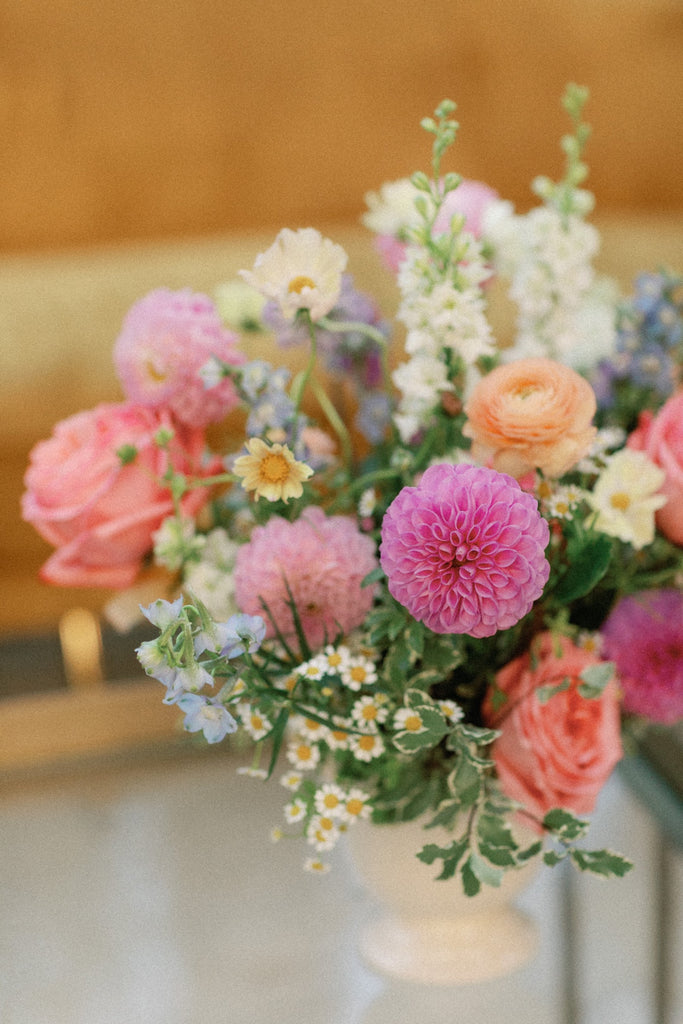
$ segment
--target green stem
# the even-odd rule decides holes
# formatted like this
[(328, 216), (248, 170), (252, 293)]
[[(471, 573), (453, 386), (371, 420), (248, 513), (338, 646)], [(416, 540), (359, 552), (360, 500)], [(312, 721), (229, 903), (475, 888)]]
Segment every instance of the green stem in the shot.
[(312, 378), (310, 384), (311, 388), (327, 419), (337, 435), (341, 445), (344, 463), (347, 471), (351, 472), (353, 457), (351, 438), (347, 428), (325, 390), (316, 379)]

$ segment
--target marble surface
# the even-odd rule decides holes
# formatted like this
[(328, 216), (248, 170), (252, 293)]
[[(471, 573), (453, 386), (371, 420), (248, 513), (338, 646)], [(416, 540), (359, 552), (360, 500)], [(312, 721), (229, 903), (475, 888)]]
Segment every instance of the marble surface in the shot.
[[(509, 978), (456, 988), (432, 988), (380, 978), (362, 964), (355, 949), (359, 929), (376, 909), (342, 851), (331, 874), (320, 878), (301, 871), (304, 849), (299, 842), (270, 843), (270, 828), (279, 823), (286, 792), (278, 785), (237, 776), (238, 756), (217, 751), (204, 756), (162, 756), (129, 765), (87, 766), (57, 775), (6, 782), (0, 790), (0, 1020), (5, 1024), (327, 1024), (486, 1024), (498, 1020), (511, 1024), (560, 1024), (563, 956), (560, 874), (541, 871), (519, 902), (537, 920), (541, 941), (535, 958)], [(655, 919), (652, 891), (657, 831), (647, 811), (616, 777), (605, 790), (591, 833), (596, 845), (608, 842), (637, 860), (638, 869), (620, 883), (577, 877), (576, 903), (579, 925), (580, 1024), (654, 1024), (652, 986)], [(682, 873), (680, 859), (674, 863), (674, 889), (680, 897)], [(680, 904), (676, 918), (678, 951), (682, 934)]]

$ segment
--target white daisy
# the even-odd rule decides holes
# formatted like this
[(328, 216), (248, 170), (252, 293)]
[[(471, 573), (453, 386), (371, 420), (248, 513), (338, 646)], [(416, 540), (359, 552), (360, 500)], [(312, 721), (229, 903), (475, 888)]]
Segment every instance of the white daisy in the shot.
[(351, 712), (353, 720), (361, 726), (376, 732), (377, 725), (385, 721), (387, 717), (388, 711), (384, 704), (384, 700), (383, 695), (364, 696), (354, 703)]
[(327, 874), (330, 870), (330, 865), (317, 858), (308, 858), (304, 863), (304, 870), (317, 874)]
[(376, 733), (369, 733), (365, 734), (353, 734), (349, 736), (348, 746), (358, 761), (369, 762), (378, 757), (384, 752), (384, 744), (380, 736)]
[(301, 799), (296, 799), (285, 805), (284, 809), (284, 815), (285, 819), (288, 824), (293, 824), (303, 820), (306, 814), (306, 805)]
[(374, 664), (367, 658), (363, 656), (351, 657), (340, 672), (342, 683), (350, 689), (354, 691), (360, 690), (362, 686), (374, 684), (377, 680), (377, 673)]
[(425, 728), (422, 718), (417, 710), (410, 708), (402, 708), (397, 711), (394, 716), (393, 721), (394, 728), (398, 731), (419, 732), (423, 732)]
[(346, 793), (339, 785), (332, 783), (326, 783), (315, 792), (314, 799), (314, 805), (317, 812), (332, 817), (336, 817), (342, 814), (347, 797)]
[(294, 793), (299, 788), (303, 780), (303, 776), (300, 772), (294, 771), (289, 771), (280, 777), (280, 784)]
[(248, 704), (241, 704), (236, 708), (243, 726), (252, 739), (256, 741), (263, 739), (269, 733), (272, 728), (272, 723), (257, 709)]
[(366, 819), (370, 816), (371, 810), (368, 795), (361, 789), (357, 787), (353, 787), (347, 794), (342, 813), (343, 820), (349, 823), (360, 819)]
[(341, 833), (337, 821), (332, 817), (328, 815), (316, 815), (310, 822), (306, 832), (308, 841), (318, 852), (333, 849)]
[(287, 749), (287, 758), (292, 765), (297, 769), (301, 771), (305, 771), (314, 769), (320, 761), (320, 751), (317, 746), (302, 739), (292, 742)]

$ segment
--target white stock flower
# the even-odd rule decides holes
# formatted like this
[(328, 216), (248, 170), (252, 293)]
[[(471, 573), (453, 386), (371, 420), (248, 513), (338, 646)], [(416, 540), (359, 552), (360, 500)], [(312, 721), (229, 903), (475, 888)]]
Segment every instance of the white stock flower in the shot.
[(347, 263), (347, 255), (343, 248), (320, 234), (313, 227), (297, 230), (283, 229), (269, 249), (257, 256), (252, 271), (240, 270), (240, 277), (268, 298), (277, 300), (285, 318), (292, 320), (300, 309), (307, 309), (314, 322), (325, 316), (335, 306), (341, 291), (342, 275)]
[(378, 192), (367, 192), (364, 198), (369, 210), (360, 218), (366, 227), (380, 235), (400, 235), (406, 228), (416, 226), (420, 221), (415, 205), (415, 198), (419, 194), (409, 178), (404, 178), (382, 184)]

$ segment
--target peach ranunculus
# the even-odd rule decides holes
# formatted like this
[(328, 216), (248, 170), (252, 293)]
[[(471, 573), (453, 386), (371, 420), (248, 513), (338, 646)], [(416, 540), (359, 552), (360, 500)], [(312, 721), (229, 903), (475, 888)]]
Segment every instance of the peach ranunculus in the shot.
[(472, 453), (476, 460), (518, 478), (537, 468), (550, 477), (560, 477), (587, 453), (597, 431), (591, 422), (597, 408), (593, 390), (583, 377), (567, 366), (546, 358), (529, 358), (499, 366), (479, 381), (464, 406), (467, 419), (463, 432), (472, 439)]
[[(102, 403), (93, 409), (76, 414), (57, 424), (51, 437), (34, 445), (25, 477), (26, 490), (22, 498), (22, 515), (56, 550), (41, 569), (41, 577), (51, 584), (79, 587), (125, 588), (134, 582), (145, 555), (153, 549), (152, 535), (173, 509), (171, 491), (159, 481), (169, 465), (177, 472), (195, 476), (206, 475), (220, 469), (220, 461), (205, 465), (201, 463), (205, 445), (203, 431), (174, 425), (168, 414), (130, 403)], [(181, 503), (186, 515), (195, 515), (208, 498), (208, 489), (201, 487), (190, 490)], [(155, 436), (162, 428), (174, 434), (166, 452), (156, 443)], [(127, 449), (138, 454), (127, 465), (118, 453)]]
[(666, 474), (661, 490), (667, 499), (666, 504), (655, 513), (655, 521), (661, 532), (674, 543), (683, 546), (683, 390), (679, 390), (662, 407), (656, 415), (648, 411), (641, 414), (638, 427), (630, 436), (627, 442), (627, 447), (642, 451)]
[[(537, 638), (532, 650), (505, 666), (496, 676), (496, 687), (506, 698), (502, 706), (495, 705), (490, 694), (483, 709), (486, 722), (502, 732), (492, 745), (492, 755), (503, 791), (540, 819), (553, 807), (561, 807), (578, 814), (590, 813), (594, 808), (597, 796), (622, 754), (619, 699), (615, 680), (610, 681), (599, 697), (587, 697), (580, 695), (581, 674), (587, 667), (600, 663), (595, 655), (575, 645), (567, 638), (544, 633)], [(539, 693), (541, 686), (551, 690)]]

